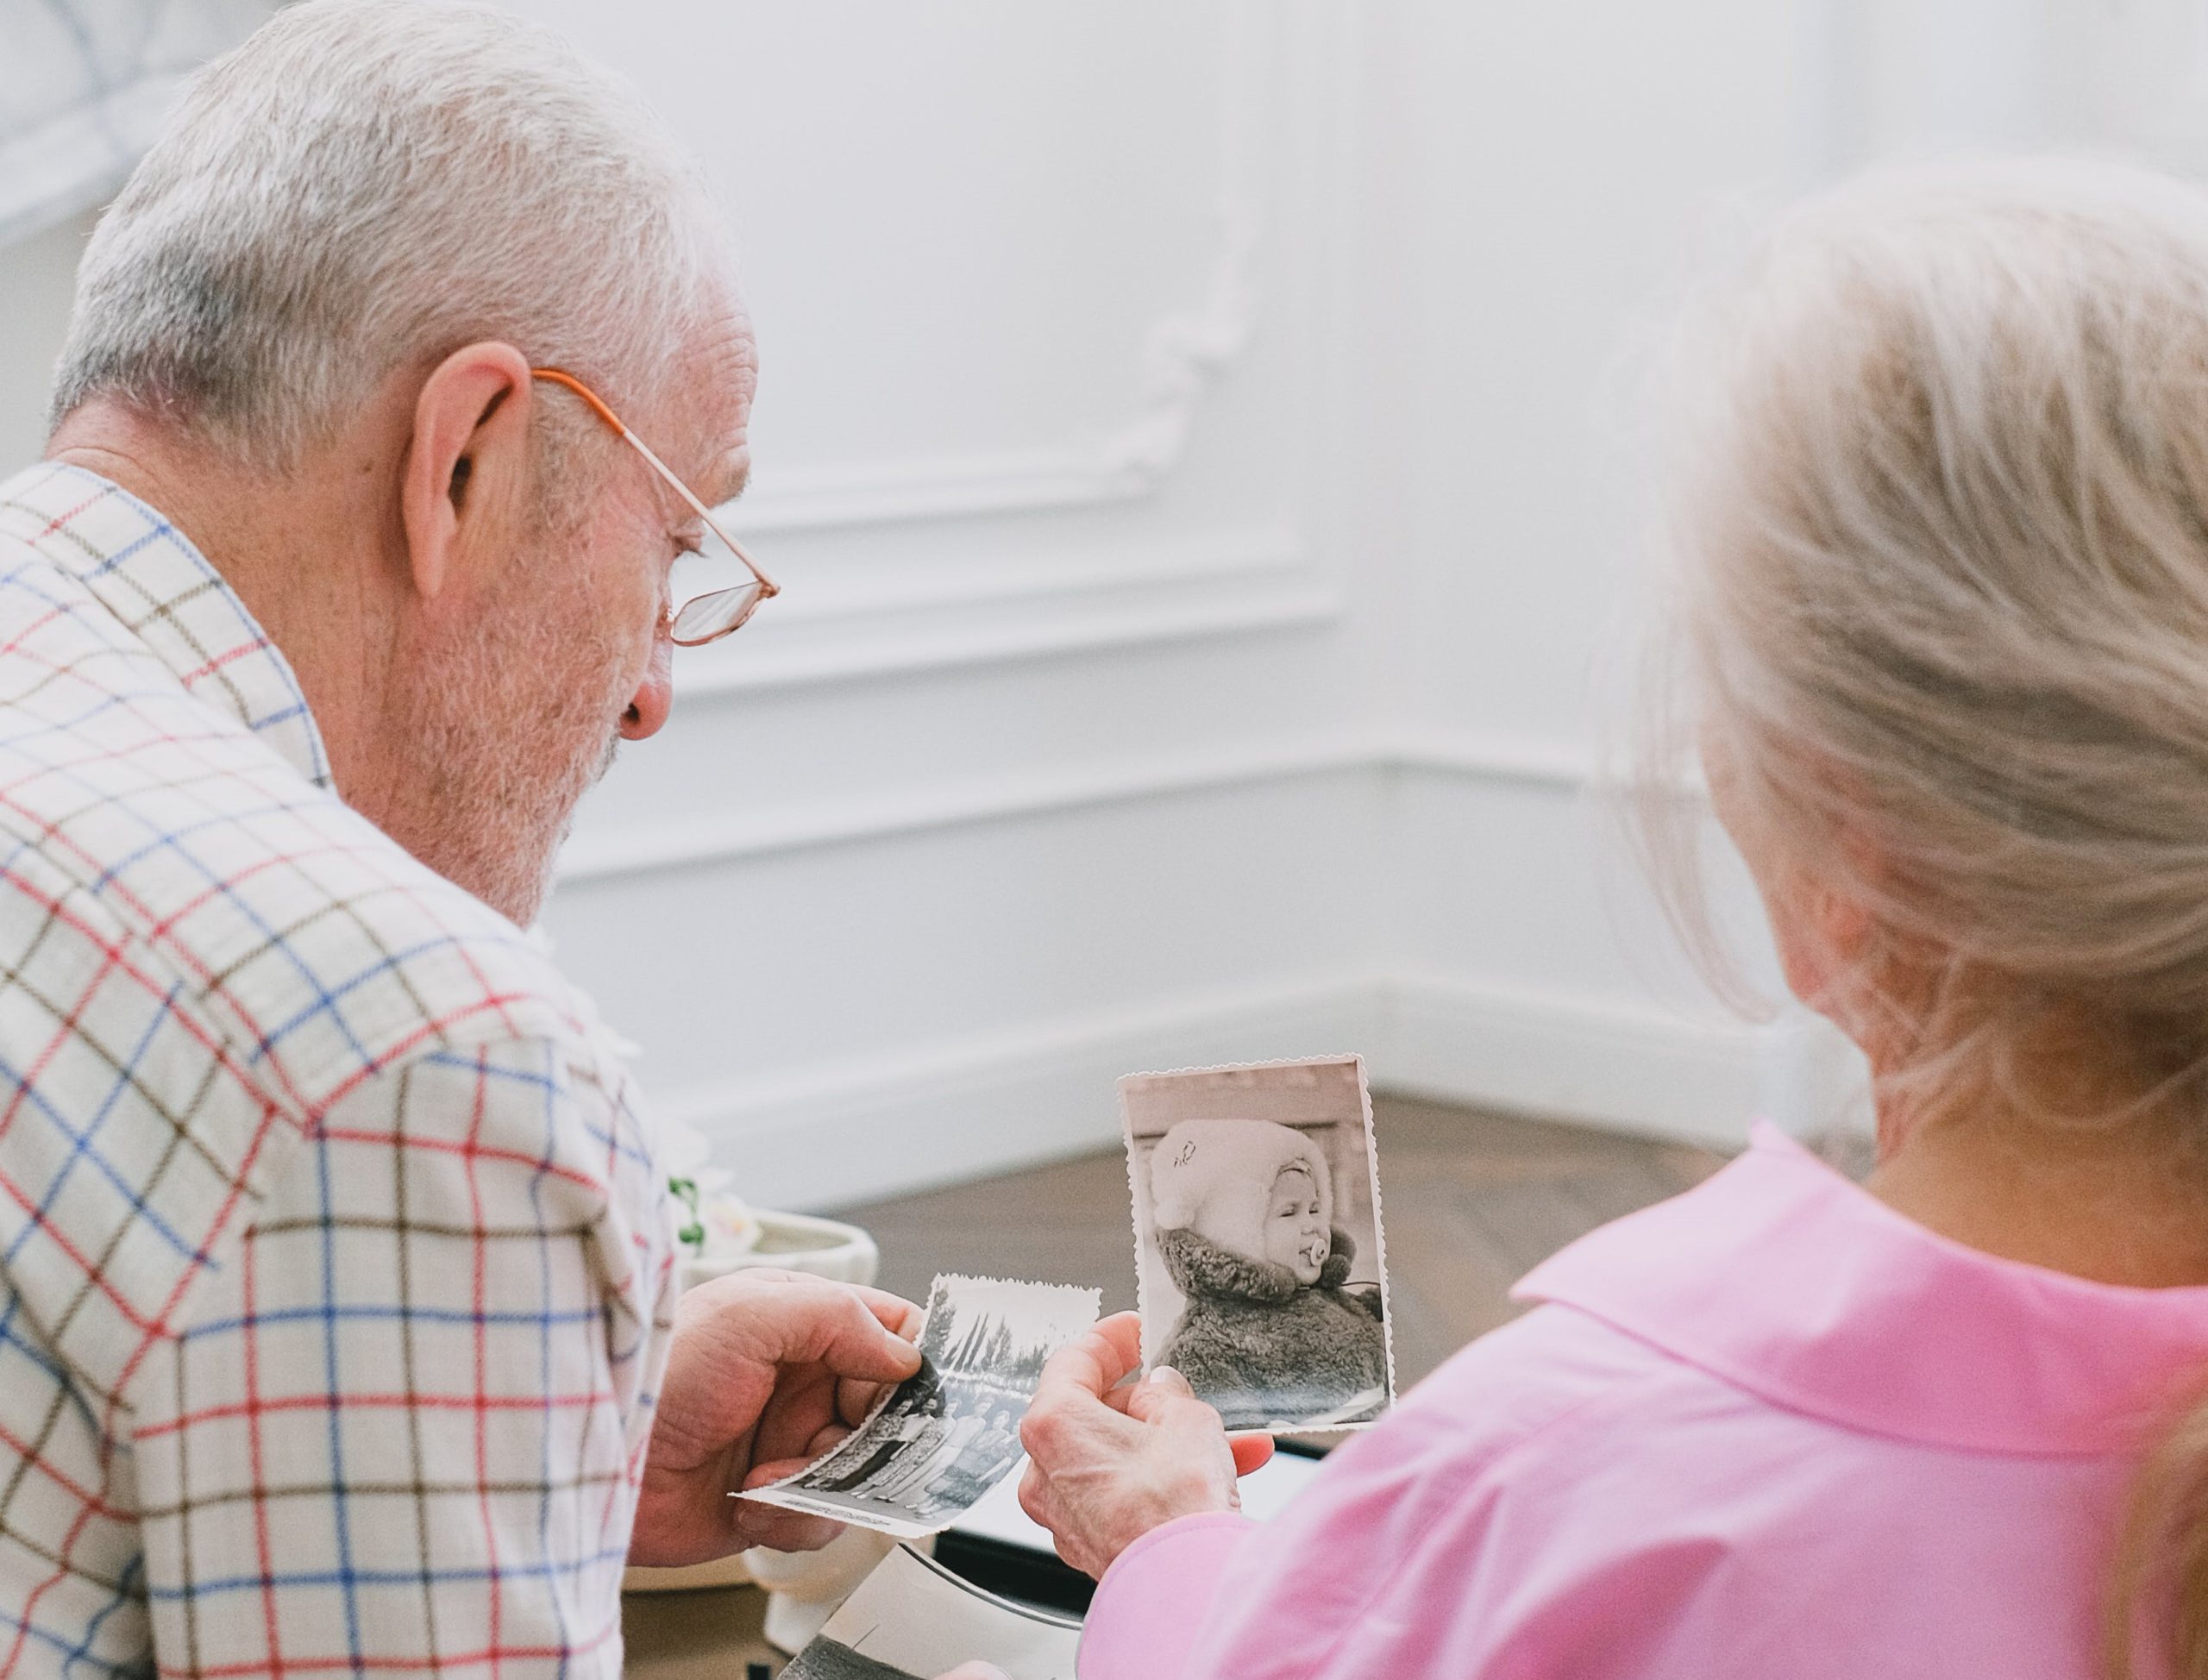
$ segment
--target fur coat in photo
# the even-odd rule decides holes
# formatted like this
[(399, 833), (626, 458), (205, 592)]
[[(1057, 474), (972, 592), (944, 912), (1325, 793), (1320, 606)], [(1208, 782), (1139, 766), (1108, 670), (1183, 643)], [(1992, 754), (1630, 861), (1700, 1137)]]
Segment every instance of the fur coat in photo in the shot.
[(1156, 1246), (1170, 1278), (1187, 1298), (1187, 1307), (1155, 1362), (1177, 1369), (1230, 1428), (1255, 1428), (1281, 1419), (1313, 1419), (1336, 1411), (1362, 1394), (1385, 1387), (1386, 1353), (1378, 1288), (1345, 1288), (1356, 1249), (1350, 1236), (1334, 1228), (1331, 1251), (1315, 1285), (1302, 1286), (1287, 1267), (1235, 1253), (1186, 1228), (1157, 1232)]

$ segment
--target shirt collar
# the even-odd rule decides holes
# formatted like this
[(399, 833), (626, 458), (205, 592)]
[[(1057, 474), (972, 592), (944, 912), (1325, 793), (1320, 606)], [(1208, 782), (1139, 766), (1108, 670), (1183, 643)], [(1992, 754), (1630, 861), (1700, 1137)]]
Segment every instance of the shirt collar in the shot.
[(1954, 1449), (2010, 1454), (2081, 1455), (2127, 1451), (2208, 1373), (2208, 1288), (2150, 1289), (2106, 1285), (1985, 1255), (1919, 1226), (1828, 1169), (1775, 1128), (1759, 1122), (1748, 1152), (1697, 1189), (1604, 1227), (1534, 1269), (1513, 1294), (1575, 1307), (1775, 1404), (1855, 1429)]
[(128, 633), (168, 668), (196, 699), (235, 718), (320, 787), (332, 785), (326, 753), (301, 687), (286, 660), (232, 589), (186, 536), (157, 511), (101, 475), (61, 462), (44, 462), (0, 483), (0, 531), (17, 536), (85, 588)]

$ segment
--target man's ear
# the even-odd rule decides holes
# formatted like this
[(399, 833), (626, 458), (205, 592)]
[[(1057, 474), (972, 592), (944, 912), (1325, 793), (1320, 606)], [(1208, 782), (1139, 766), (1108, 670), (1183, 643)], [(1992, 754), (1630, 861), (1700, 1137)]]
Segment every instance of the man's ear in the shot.
[(473, 563), (505, 553), (507, 536), (529, 498), (532, 475), (528, 428), (534, 397), (529, 362), (513, 345), (485, 341), (453, 352), (430, 372), (416, 400), (412, 436), (401, 480), (402, 513), (411, 580), (419, 599), (434, 601)]

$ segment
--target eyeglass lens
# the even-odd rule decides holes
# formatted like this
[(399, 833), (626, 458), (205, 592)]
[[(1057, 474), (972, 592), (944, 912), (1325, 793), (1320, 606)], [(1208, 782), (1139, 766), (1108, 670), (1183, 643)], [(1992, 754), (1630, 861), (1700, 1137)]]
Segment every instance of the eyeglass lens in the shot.
[(762, 592), (756, 581), (699, 595), (686, 603), (677, 613), (670, 630), (670, 637), (677, 645), (694, 645), (716, 639), (740, 627), (756, 607)]
[(670, 628), (671, 639), (678, 645), (693, 646), (716, 640), (744, 624), (758, 605), (763, 592), (750, 567), (712, 524), (692, 527), (697, 551), (680, 560), (672, 580), (678, 608)]

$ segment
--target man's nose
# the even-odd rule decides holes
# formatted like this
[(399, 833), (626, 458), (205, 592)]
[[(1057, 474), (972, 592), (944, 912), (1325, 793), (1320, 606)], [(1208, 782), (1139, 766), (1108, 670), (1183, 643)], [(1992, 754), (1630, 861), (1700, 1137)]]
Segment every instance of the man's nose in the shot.
[(640, 741), (656, 734), (666, 723), (672, 707), (672, 643), (663, 633), (656, 640), (649, 665), (624, 714), (618, 731), (623, 739)]

